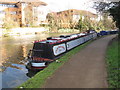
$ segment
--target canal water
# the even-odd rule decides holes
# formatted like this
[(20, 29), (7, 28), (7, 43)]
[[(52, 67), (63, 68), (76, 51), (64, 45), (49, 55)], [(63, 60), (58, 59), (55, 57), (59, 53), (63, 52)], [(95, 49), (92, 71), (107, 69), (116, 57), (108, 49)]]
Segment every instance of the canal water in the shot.
[(52, 36), (67, 35), (68, 33), (66, 34), (44, 34), (34, 35), (18, 36), (14, 36), (2, 38), (0, 41), (1, 46), (0, 51), (1, 53), (0, 60), (1, 58), (0, 63), (0, 74), (2, 71), (2, 88), (13, 88), (18, 86), (22, 83), (24, 82), (31, 77), (33, 73), (29, 72), (28, 71), (25, 66), (25, 65), (27, 62), (26, 57), (30, 49), (32, 49), (33, 43), (31, 43), (35, 40), (39, 40), (46, 39), (48, 37)]

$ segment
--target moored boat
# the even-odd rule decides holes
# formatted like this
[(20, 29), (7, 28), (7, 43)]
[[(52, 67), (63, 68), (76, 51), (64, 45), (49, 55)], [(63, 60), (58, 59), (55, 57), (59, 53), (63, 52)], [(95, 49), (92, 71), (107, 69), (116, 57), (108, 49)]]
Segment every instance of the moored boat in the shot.
[(30, 70), (41, 70), (45, 68), (52, 62), (59, 58), (66, 53), (72, 49), (88, 41), (97, 37), (97, 33), (93, 30), (90, 30), (92, 31), (81, 33), (69, 35), (65, 35), (67, 36), (62, 35), (58, 37), (50, 37), (45, 40), (35, 41), (34, 42), (33, 49), (31, 50), (30, 51), (28, 55), (28, 63), (26, 67)]

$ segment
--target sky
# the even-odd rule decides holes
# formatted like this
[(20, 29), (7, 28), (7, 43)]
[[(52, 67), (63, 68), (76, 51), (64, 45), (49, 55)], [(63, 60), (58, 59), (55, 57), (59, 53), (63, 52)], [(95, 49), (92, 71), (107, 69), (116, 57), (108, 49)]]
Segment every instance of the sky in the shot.
[(86, 10), (92, 12), (92, 13), (96, 13), (96, 11), (92, 8), (93, 4), (93, 0), (40, 0), (48, 4), (46, 7), (50, 12), (62, 11), (70, 9)]

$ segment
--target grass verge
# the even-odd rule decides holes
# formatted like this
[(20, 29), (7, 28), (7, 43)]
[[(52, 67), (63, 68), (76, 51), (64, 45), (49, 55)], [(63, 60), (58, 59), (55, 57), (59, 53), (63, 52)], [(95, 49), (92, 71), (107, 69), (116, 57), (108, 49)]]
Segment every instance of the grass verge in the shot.
[(66, 62), (74, 55), (87, 45), (93, 41), (89, 41), (75, 48), (67, 53), (59, 59), (57, 60), (61, 61), (59, 63), (55, 62), (51, 63), (48, 67), (43, 70), (39, 72), (33, 77), (29, 79), (24, 83), (18, 87), (16, 88), (41, 88), (45, 83), (45, 82), (47, 79), (48, 78), (52, 75), (53, 75), (54, 72), (59, 68)]
[(108, 82), (109, 88), (120, 88), (120, 70), (118, 58), (120, 61), (118, 54), (119, 56), (118, 52), (120, 48), (120, 42), (117, 41), (119, 40), (113, 40), (109, 47), (108, 46), (106, 60), (107, 64), (108, 78)]

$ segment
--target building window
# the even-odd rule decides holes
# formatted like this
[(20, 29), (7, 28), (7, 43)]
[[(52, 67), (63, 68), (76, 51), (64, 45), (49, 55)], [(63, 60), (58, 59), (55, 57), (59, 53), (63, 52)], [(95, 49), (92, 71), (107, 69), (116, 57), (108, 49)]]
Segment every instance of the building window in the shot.
[(10, 14), (15, 15), (18, 13), (16, 12), (10, 12)]
[(5, 7), (17, 7), (13, 4), (0, 4), (0, 6)]

